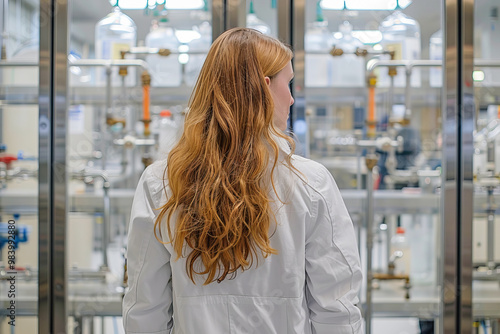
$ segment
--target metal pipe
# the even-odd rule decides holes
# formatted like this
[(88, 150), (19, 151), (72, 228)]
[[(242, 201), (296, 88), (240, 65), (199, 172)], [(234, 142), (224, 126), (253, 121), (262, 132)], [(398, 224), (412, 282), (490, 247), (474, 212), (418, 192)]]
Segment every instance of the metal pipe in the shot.
[(406, 120), (410, 120), (411, 114), (411, 96), (410, 92), (411, 88), (411, 83), (412, 67), (406, 67), (406, 73), (405, 71), (406, 77), (405, 98), (405, 110), (404, 119)]
[(107, 251), (109, 243), (109, 238), (110, 216), (110, 198), (109, 194), (110, 182), (108, 177), (104, 171), (100, 172), (84, 173), (85, 176), (90, 176), (94, 178), (99, 176), (103, 181), (103, 189), (104, 193), (103, 200), (103, 215), (102, 238), (102, 246), (103, 260), (103, 264), (101, 268), (105, 270), (108, 268), (108, 262)]
[(142, 83), (143, 89), (143, 116), (142, 120), (144, 124), (144, 136), (147, 137), (151, 134), (150, 129), (150, 124), (151, 120), (150, 115), (150, 90), (151, 78), (150, 74), (146, 71), (144, 71), (141, 76)]
[(2, 30), (0, 34), (0, 58), (2, 59), (6, 59), (6, 42), (8, 35), (8, 0), (3, 0), (2, 5)]
[[(388, 104), (389, 108), (387, 111), (387, 118), (389, 119), (391, 114), (392, 108), (394, 101), (394, 76), (390, 76), (390, 84), (388, 98)], [(387, 127), (389, 126), (389, 122), (388, 121)]]
[(474, 66), (477, 67), (500, 67), (500, 60), (479, 59), (478, 59), (475, 59), (474, 62)]
[(475, 280), (488, 281), (500, 281), (500, 268), (498, 269), (493, 269), (485, 271), (481, 271), (475, 270), (473, 273), (473, 279)]
[(73, 173), (72, 177), (78, 179), (85, 181), (85, 177), (90, 177), (94, 179), (98, 177), (103, 180), (103, 189), (104, 193), (103, 200), (103, 212), (102, 241), (103, 263), (100, 269), (106, 270), (108, 267), (108, 261), (107, 254), (109, 234), (110, 218), (110, 200), (109, 191), (111, 184), (108, 176), (105, 171), (95, 171), (89, 172), (85, 170), (81, 170), (83, 171)]
[(4, 60), (0, 61), (0, 67), (38, 67), (40, 63), (36, 62), (27, 62), (11, 61), (7, 61)]
[(361, 150), (357, 150), (357, 172), (356, 179), (357, 187), (355, 187), (359, 190), (361, 190), (362, 177), (361, 174), (361, 160), (362, 154)]
[[(108, 117), (107, 115), (111, 113), (112, 105), (112, 84), (111, 80), (112, 74), (112, 69), (110, 64), (106, 65), (106, 72), (105, 70), (106, 78), (106, 109), (105, 113), (106, 117)], [(102, 170), (106, 170), (107, 160), (107, 146), (105, 142), (105, 134), (104, 134), (100, 137), (102, 138), (101, 143), (101, 151), (103, 152), (102, 157), (101, 163), (102, 165)]]
[(488, 221), (487, 230), (487, 265), (490, 270), (494, 269), (496, 265), (494, 256), (495, 238), (495, 209), (493, 193), (495, 186), (488, 186), (487, 189), (488, 198), (487, 205), (487, 223)]
[[(441, 66), (442, 61), (438, 60), (414, 60), (410, 61), (400, 60), (374, 60), (367, 62), (368, 78), (375, 76), (373, 72), (378, 67), (405, 67), (406, 80), (405, 93), (405, 114), (404, 119), (409, 120), (411, 113), (411, 107), (410, 109), (411, 101), (411, 93), (411, 76), (413, 67), (426, 67)], [(391, 77), (390, 99), (393, 100), (393, 77)], [(370, 91), (369, 100), (370, 102), (372, 100)], [(391, 107), (391, 104), (388, 105)]]
[(438, 67), (442, 66), (442, 61), (438, 60), (380, 60), (372, 60), (367, 63), (367, 71), (372, 72), (375, 68), (380, 67), (388, 67), (390, 66), (411, 68), (416, 67)]
[(203, 55), (207, 54), (207, 52), (201, 51), (193, 51), (179, 52), (178, 50), (174, 50), (161, 48), (139, 47), (132, 47), (131, 49), (126, 51), (122, 51), (125, 56), (127, 54), (140, 55), (157, 54), (161, 56), (177, 55), (181, 54), (196, 55)]
[(373, 245), (373, 222), (372, 218), (373, 214), (373, 177), (370, 171), (367, 174), (367, 208), (366, 212), (367, 216), (367, 237), (366, 235), (367, 243), (366, 241), (367, 249), (367, 280), (366, 303), (365, 317), (366, 325), (366, 334), (371, 334), (371, 322), (373, 310), (372, 309), (372, 280), (373, 274), (372, 267)]
[(103, 259), (103, 268), (108, 268), (108, 260), (107, 253), (109, 236), (110, 220), (110, 202), (109, 191), (110, 185), (108, 181), (105, 181), (103, 185), (104, 195), (103, 199), (104, 209), (104, 213), (102, 232), (103, 230), (102, 237)]
[(367, 192), (366, 223), (366, 240), (367, 250), (366, 248), (367, 256), (367, 280), (366, 303), (365, 315), (366, 327), (366, 334), (371, 334), (371, 321), (373, 312), (372, 291), (373, 270), (372, 269), (373, 245), (373, 231), (374, 211), (373, 176), (372, 171), (377, 162), (376, 156), (372, 153), (366, 156), (365, 160), (368, 171), (367, 174), (367, 182), (366, 186)]
[(100, 67), (113, 66), (111, 67), (122, 66), (141, 67), (144, 69), (149, 71), (149, 67), (146, 61), (138, 59), (82, 59), (77, 60), (69, 61), (68, 66), (89, 67), (97, 67), (102, 66)]
[(105, 71), (106, 77), (106, 113), (109, 113), (112, 107), (112, 85), (111, 81), (112, 71), (111, 66), (106, 66), (106, 73)]

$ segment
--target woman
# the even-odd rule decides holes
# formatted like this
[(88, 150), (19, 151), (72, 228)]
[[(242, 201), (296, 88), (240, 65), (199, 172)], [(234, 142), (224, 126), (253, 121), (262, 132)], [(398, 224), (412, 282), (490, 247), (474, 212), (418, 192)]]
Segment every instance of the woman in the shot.
[(355, 305), (362, 278), (352, 223), (331, 174), (318, 163), (293, 155), (293, 142), (285, 134), (289, 109), (294, 101), (288, 87), (294, 75), (291, 64), (292, 52), (283, 44), (252, 29), (236, 28), (224, 32), (213, 44), (208, 54), (190, 101), (182, 138), (168, 156), (168, 167), (158, 162), (146, 169), (139, 183), (133, 203), (128, 246), (128, 271), (129, 289), (124, 298), (124, 327), (128, 333), (194, 333), (362, 333), (362, 320), (359, 309)]

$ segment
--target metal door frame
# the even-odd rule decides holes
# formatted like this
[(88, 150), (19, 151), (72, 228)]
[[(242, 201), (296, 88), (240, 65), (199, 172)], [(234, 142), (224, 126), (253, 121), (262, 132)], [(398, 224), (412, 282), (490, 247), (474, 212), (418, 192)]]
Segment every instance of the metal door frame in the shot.
[[(470, 333), (472, 326), (472, 206), (473, 200), (472, 165), (473, 152), (472, 137), (474, 111), (472, 75), (473, 61), (473, 34), (474, 0), (443, 0), (445, 39), (443, 103), (443, 184), (442, 209), (443, 233), (442, 244), (443, 258), (442, 293), (441, 300), (443, 320), (440, 329), (441, 333)], [(66, 133), (67, 123), (67, 77), (68, 19), (69, 12), (67, 0), (40, 0), (39, 135), (39, 292), (38, 309), (39, 333), (65, 333), (67, 329), (67, 289), (66, 246), (65, 241), (67, 217)], [(280, 39), (294, 47), (295, 55), (295, 86), (294, 97), (304, 99), (304, 56), (305, 0), (278, 0), (278, 28)], [(233, 0), (213, 0), (212, 14), (214, 39), (241, 16)]]
[(473, 67), (474, 0), (444, 0), (444, 55), (442, 114), (443, 118), (443, 153), (442, 164), (444, 169), (442, 184), (442, 247), (443, 261), (442, 268), (441, 311), (440, 333), (471, 333), (472, 329), (472, 226), (473, 204), (473, 170), (472, 165), (473, 153), (474, 106), (472, 73)]
[(67, 302), (66, 233), (68, 205), (67, 200), (66, 147), (66, 135), (68, 122), (67, 113), (67, 90), (68, 14), (68, 0), (40, 0), (40, 39), (39, 62), (39, 205), (39, 273), (38, 312), (38, 333), (67, 333)]

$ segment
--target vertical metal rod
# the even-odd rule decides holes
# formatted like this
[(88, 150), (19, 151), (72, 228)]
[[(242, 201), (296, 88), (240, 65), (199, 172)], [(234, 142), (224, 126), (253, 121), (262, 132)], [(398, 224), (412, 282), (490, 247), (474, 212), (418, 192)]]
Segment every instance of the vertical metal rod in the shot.
[(457, 58), (459, 45), (458, 34), (459, 17), (458, 8), (459, 0), (445, 0), (445, 23), (444, 48), (445, 79), (443, 87), (444, 91), (442, 104), (443, 116), (443, 193), (442, 199), (443, 215), (442, 251), (444, 252), (443, 265), (442, 299), (443, 321), (440, 333), (460, 333), (457, 321), (459, 314), (457, 292), (458, 287), (457, 276), (458, 260), (457, 251), (458, 247), (457, 212), (458, 197), (457, 180), (458, 175), (457, 156), (458, 129), (457, 125), (458, 119), (457, 112), (458, 104), (457, 87), (458, 77)]
[(495, 269), (496, 264), (495, 263), (494, 255), (495, 239), (495, 213), (493, 192), (494, 188), (493, 186), (489, 186), (487, 189), (488, 198), (487, 217), (487, 265), (489, 269)]
[(66, 256), (67, 192), (66, 151), (66, 137), (68, 120), (67, 85), (68, 17), (68, 5), (66, 1), (54, 0), (40, 0), (40, 25), (39, 112), (39, 273), (38, 330), (40, 334), (63, 333), (67, 332), (67, 279)]
[(366, 334), (371, 334), (371, 323), (373, 311), (372, 298), (372, 279), (373, 275), (372, 266), (373, 244), (373, 229), (374, 209), (373, 186), (373, 178), (372, 171), (368, 169), (367, 176), (367, 182), (366, 187), (367, 191), (366, 230), (366, 235), (367, 269), (367, 273), (366, 282), (367, 280), (366, 301), (365, 317), (366, 327)]
[[(112, 73), (112, 69), (111, 65), (107, 65), (105, 68), (106, 80), (106, 114), (107, 114), (111, 112), (112, 104), (112, 83), (111, 79)], [(99, 70), (101, 69), (96, 69)]]
[(410, 120), (411, 116), (411, 83), (412, 67), (410, 66), (406, 66), (405, 71), (406, 77), (405, 98), (405, 112), (404, 119), (409, 120)]
[(391, 253), (391, 239), (393, 235), (394, 235), (397, 228), (397, 216), (393, 214), (386, 216), (387, 231), (386, 229), (386, 263), (388, 266)]
[(358, 149), (356, 159), (357, 157), (357, 172), (356, 177), (357, 189), (360, 190), (362, 189), (362, 185), (361, 168), (361, 161), (362, 153), (360, 149)]
[(225, 8), (224, 4), (225, 0), (212, 0), (211, 5), (212, 3), (212, 41), (216, 41), (215, 40), (225, 29), (224, 30), (225, 22), (225, 17), (224, 12)]
[[(387, 127), (389, 127), (389, 120), (391, 116), (394, 102), (394, 76), (390, 76), (390, 85), (388, 97), (388, 102), (387, 119), (387, 123), (388, 121)], [(382, 116), (381, 119), (382, 120), (383, 120)]]
[[(285, 40), (286, 43), (290, 43), (294, 51), (293, 65), (295, 74), (294, 82), (292, 86), (292, 94), (295, 100), (295, 104), (291, 107), (289, 116), (291, 129), (293, 132), (294, 122), (297, 118), (305, 118), (306, 101), (305, 92), (305, 47), (304, 43), (305, 29), (305, 24), (306, 20), (305, 15), (306, 0), (293, 0), (288, 5), (286, 0), (278, 0), (279, 21), (290, 22), (288, 30), (289, 30), (290, 42)], [(279, 34), (286, 34), (286, 25), (279, 22)], [(290, 8), (286, 13), (280, 13), (281, 8)], [(306, 135), (309, 135), (309, 124), (306, 124)], [(307, 137), (305, 145), (309, 144), (309, 140)], [(306, 153), (308, 153), (309, 147), (306, 147)], [(281, 38), (286, 36), (279, 36)]]
[(460, 25), (462, 30), (461, 37), (462, 60), (461, 65), (461, 89), (460, 100), (461, 106), (458, 110), (461, 114), (459, 133), (460, 135), (459, 149), (461, 170), (460, 177), (460, 200), (458, 204), (460, 221), (459, 220), (460, 234), (459, 244), (460, 264), (459, 270), (460, 280), (460, 304), (459, 309), (460, 333), (469, 334), (471, 330), (473, 321), (472, 308), (472, 285), (473, 263), (472, 259), (473, 231), (472, 223), (473, 217), (473, 193), (474, 189), (473, 178), (473, 164), (474, 146), (473, 139), (475, 110), (473, 73), (474, 63), (474, 0), (461, 0), (461, 6)]
[(8, 10), (8, 0), (3, 0), (2, 3), (3, 4), (1, 16), (2, 20), (2, 30), (0, 33), (0, 59), (4, 60), (8, 58), (6, 56), (7, 52), (7, 48), (6, 45), (8, 40), (7, 36), (8, 28), (8, 19), (9, 15)]
[(110, 204), (109, 189), (110, 185), (108, 181), (104, 179), (103, 182), (104, 197), (103, 198), (104, 209), (103, 216), (102, 237), (103, 267), (108, 269), (108, 258), (107, 253), (109, 242), (110, 217)]
[(442, 213), (443, 225), (442, 250), (444, 255), (443, 262), (442, 300), (443, 320), (440, 332), (449, 333), (470, 333), (472, 328), (472, 223), (473, 185), (472, 172), (473, 140), (472, 135), (474, 127), (473, 120), (474, 108), (472, 72), (473, 66), (473, 44), (474, 0), (445, 0), (444, 20), (445, 24), (444, 71), (444, 90), (442, 107), (443, 113), (443, 182)]
[(246, 1), (242, 0), (226, 0), (225, 23), (225, 30), (227, 30), (236, 27), (246, 27)]
[[(112, 108), (112, 83), (111, 79), (112, 75), (112, 69), (111, 65), (105, 66), (106, 82), (106, 109), (104, 115), (105, 119), (106, 118), (111, 116)], [(108, 146), (106, 142), (107, 138), (107, 134), (104, 130), (101, 134), (101, 143), (102, 159), (101, 157), (102, 170), (106, 170), (107, 160), (107, 156)], [(101, 69), (97, 69), (98, 71)]]
[(51, 122), (53, 105), (52, 90), (52, 73), (53, 67), (52, 52), (52, 2), (49, 0), (40, 0), (40, 21), (39, 98), (39, 190), (38, 204), (39, 226), (39, 264), (38, 319), (39, 334), (47, 334), (51, 333), (52, 323), (50, 315), (51, 313), (52, 302), (51, 245), (52, 241), (51, 228), (52, 211), (51, 176), (51, 155), (52, 133)]
[(279, 0), (277, 4), (278, 22), (277, 29), (278, 27), (278, 33), (277, 35), (279, 40), (290, 45), (293, 45), (292, 38), (292, 28), (291, 24), (292, 16), (292, 1), (286, 0)]

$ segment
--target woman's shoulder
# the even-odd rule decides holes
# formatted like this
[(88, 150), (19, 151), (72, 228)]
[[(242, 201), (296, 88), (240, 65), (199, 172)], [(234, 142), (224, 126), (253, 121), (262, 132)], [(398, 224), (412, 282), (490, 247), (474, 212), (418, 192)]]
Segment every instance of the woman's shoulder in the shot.
[(330, 172), (325, 166), (318, 162), (298, 155), (292, 155), (292, 164), (299, 173), (295, 173), (302, 181), (305, 186), (311, 189), (313, 193), (320, 194), (326, 194), (335, 184), (334, 178)]
[(315, 178), (319, 178), (330, 177), (331, 175), (325, 166), (318, 162), (304, 157), (299, 155), (294, 154), (291, 159), (293, 166), (304, 174)]
[(150, 165), (146, 167), (142, 174), (140, 181), (138, 186), (145, 186), (148, 190), (151, 196), (156, 202), (160, 200), (161, 195), (167, 181), (164, 175), (166, 168), (166, 160), (159, 160)]

